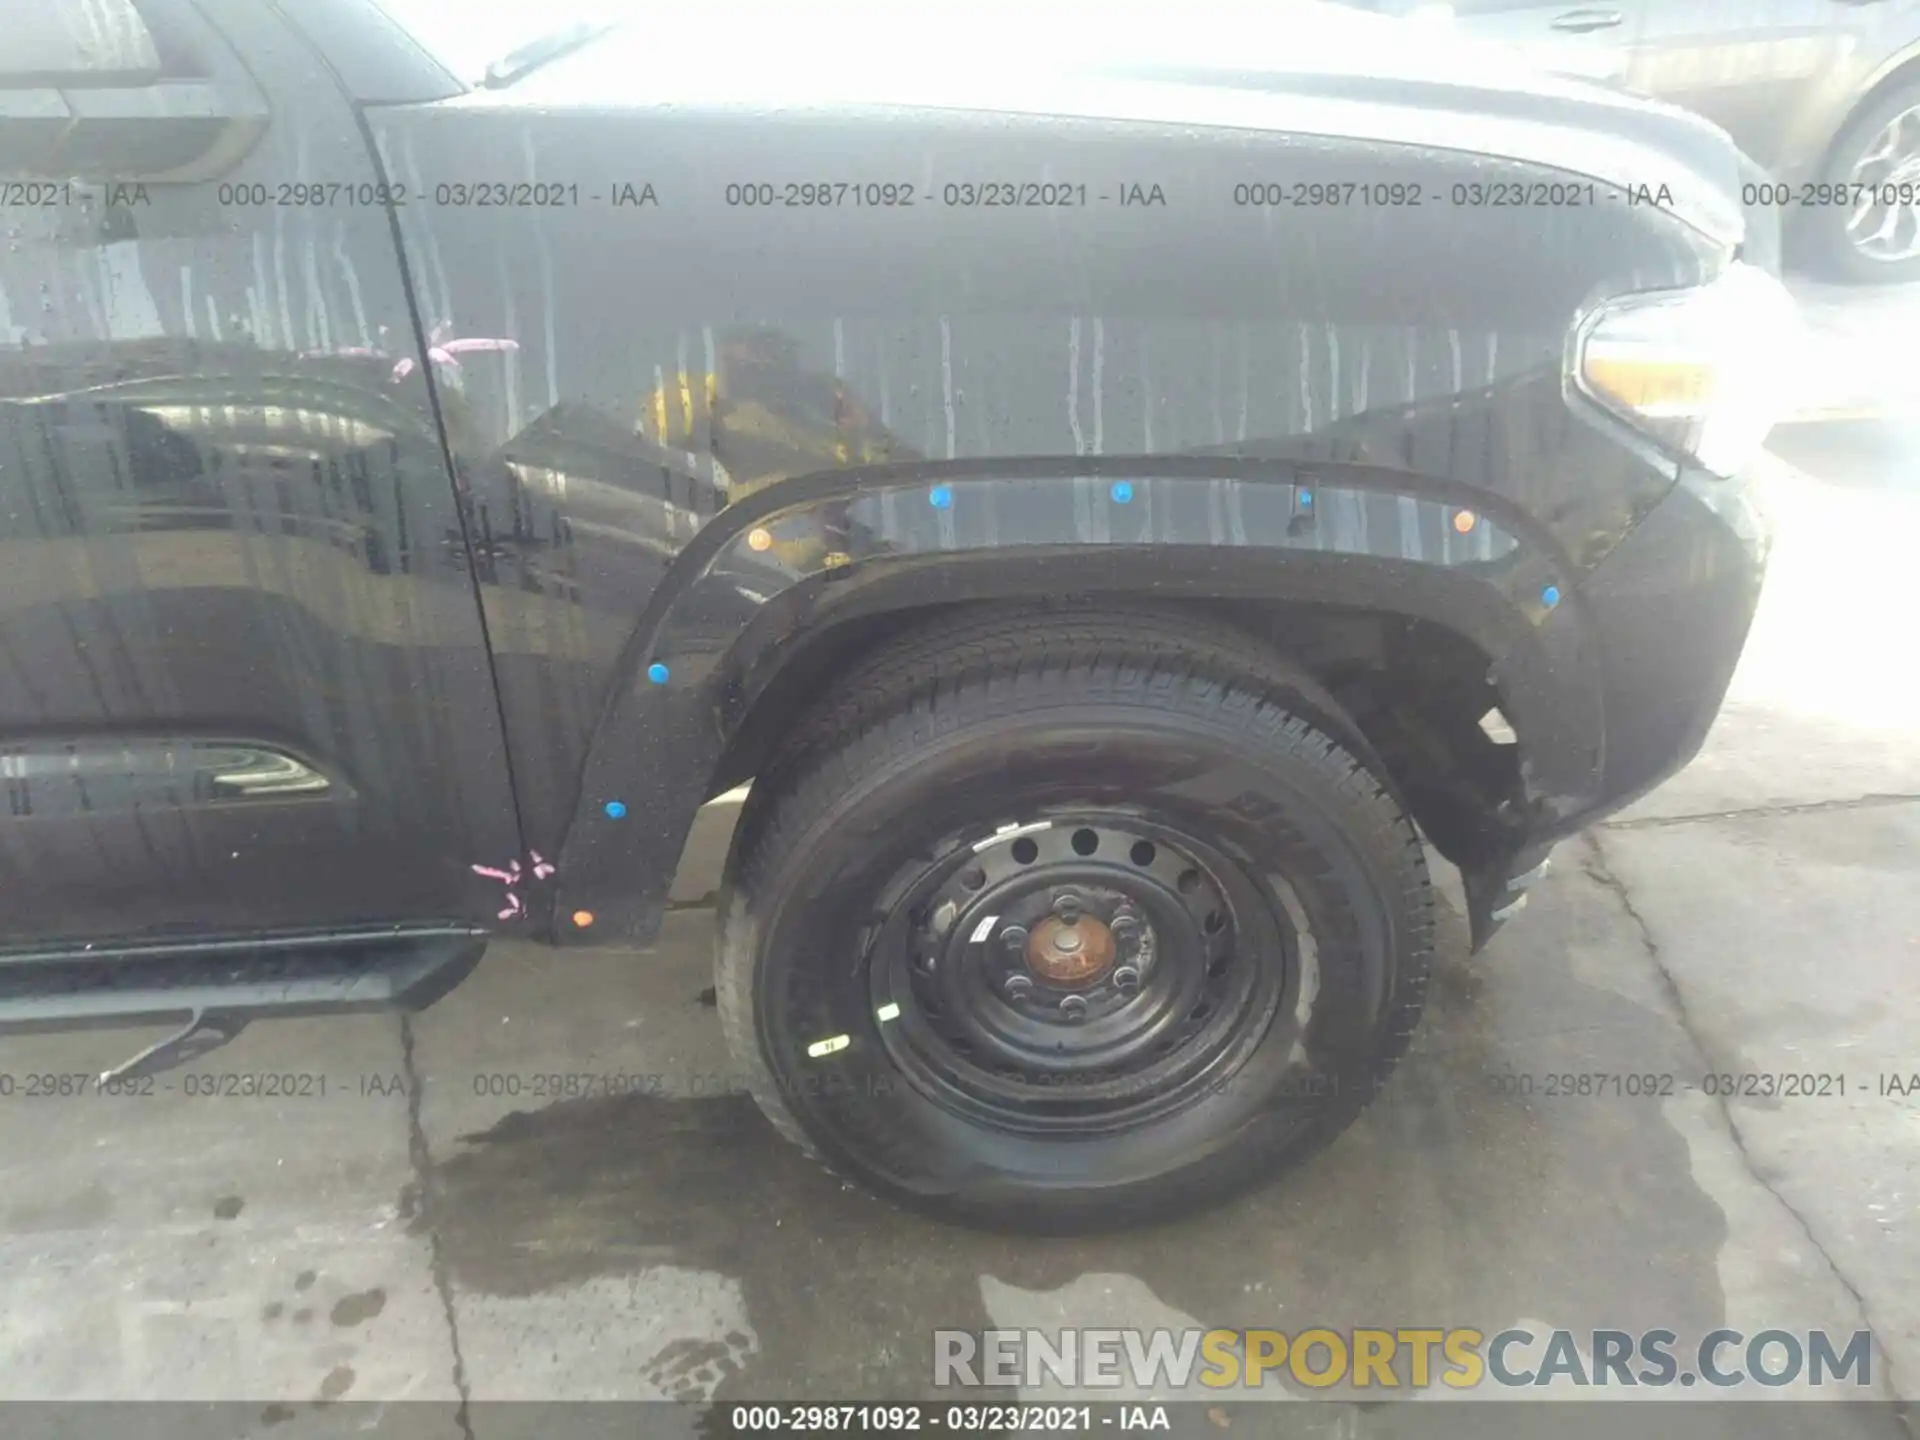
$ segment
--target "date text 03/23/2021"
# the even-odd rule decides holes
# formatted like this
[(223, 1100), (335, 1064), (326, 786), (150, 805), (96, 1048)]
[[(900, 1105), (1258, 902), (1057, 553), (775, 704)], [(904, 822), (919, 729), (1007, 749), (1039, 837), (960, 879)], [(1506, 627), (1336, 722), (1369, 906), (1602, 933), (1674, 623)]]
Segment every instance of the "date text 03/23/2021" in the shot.
[(1171, 1431), (1172, 1427), (1167, 1405), (1126, 1403), (1072, 1404), (975, 1403), (946, 1405), (911, 1403), (794, 1404), (743, 1404), (730, 1407), (729, 1419), (732, 1431), (777, 1434), (868, 1433), (872, 1434), (941, 1433), (972, 1435), (984, 1433), (1080, 1433), (1105, 1430)]

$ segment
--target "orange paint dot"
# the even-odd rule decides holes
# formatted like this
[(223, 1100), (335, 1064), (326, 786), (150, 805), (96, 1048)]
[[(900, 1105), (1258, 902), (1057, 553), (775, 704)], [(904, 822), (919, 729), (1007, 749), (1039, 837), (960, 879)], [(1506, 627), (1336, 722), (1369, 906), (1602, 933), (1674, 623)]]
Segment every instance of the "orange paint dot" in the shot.
[(762, 552), (768, 550), (774, 541), (769, 530), (765, 528), (754, 528), (748, 535), (748, 543), (751, 549), (757, 552)]
[(573, 923), (578, 927), (583, 928), (591, 926), (594, 920), (594, 916), (592, 912), (583, 909), (575, 911), (572, 916)]
[(1456, 513), (1453, 522), (1455, 530), (1463, 534), (1470, 532), (1475, 526), (1477, 522), (1477, 516), (1470, 510), (1461, 510)]

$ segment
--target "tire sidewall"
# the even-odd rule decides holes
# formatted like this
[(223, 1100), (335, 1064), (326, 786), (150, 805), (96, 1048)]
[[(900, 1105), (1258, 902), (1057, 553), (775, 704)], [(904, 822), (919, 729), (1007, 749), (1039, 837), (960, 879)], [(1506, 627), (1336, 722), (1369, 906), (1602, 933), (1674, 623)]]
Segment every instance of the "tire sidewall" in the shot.
[[(1035, 1229), (1149, 1208), (1204, 1186), (1222, 1193), (1337, 1132), (1370, 1097), (1396, 1018), (1402, 949), (1418, 917), (1409, 911), (1408, 838), (1396, 808), (1334, 744), (1294, 720), (1282, 744), (1250, 742), (1242, 717), (1149, 714), (1085, 703), (1038, 716), (985, 718), (883, 764), (822, 804), (755, 882), (754, 1036), (770, 1082), (806, 1137), (829, 1162), (900, 1200), (998, 1224), (1012, 1215)], [(1078, 805), (1136, 809), (1214, 844), (1239, 862), (1275, 921), (1298, 931), (1275, 1016), (1231, 1080), (1175, 1115), (1120, 1135), (1052, 1140), (989, 1130), (922, 1095), (893, 1064), (880, 1033), (858, 940), (881, 889), (907, 856), (932, 855), (941, 837), (990, 834), (996, 825)], [(846, 1048), (811, 1059), (808, 1045), (843, 1034)]]

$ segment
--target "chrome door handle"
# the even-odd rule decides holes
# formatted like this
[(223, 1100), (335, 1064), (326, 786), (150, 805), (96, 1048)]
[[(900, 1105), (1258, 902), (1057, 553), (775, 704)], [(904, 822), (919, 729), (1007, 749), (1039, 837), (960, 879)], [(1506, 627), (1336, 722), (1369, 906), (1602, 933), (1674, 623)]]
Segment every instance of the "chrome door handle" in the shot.
[(1550, 28), (1558, 31), (1574, 33), (1585, 33), (1619, 26), (1624, 18), (1619, 10), (1593, 9), (1577, 9), (1560, 14), (1550, 22)]

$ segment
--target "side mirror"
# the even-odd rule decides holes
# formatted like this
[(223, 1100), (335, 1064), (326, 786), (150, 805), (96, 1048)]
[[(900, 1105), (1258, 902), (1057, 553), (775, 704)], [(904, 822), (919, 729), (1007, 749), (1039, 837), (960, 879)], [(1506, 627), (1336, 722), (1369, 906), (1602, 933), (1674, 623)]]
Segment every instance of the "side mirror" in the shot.
[[(175, 183), (207, 180), (226, 172), (256, 144), (270, 120), (268, 105), (238, 59), (190, 7), (177, 0), (6, 0), (6, 44), (0, 47), (0, 174), (67, 180)], [(157, 28), (169, 43), (156, 43)]]

